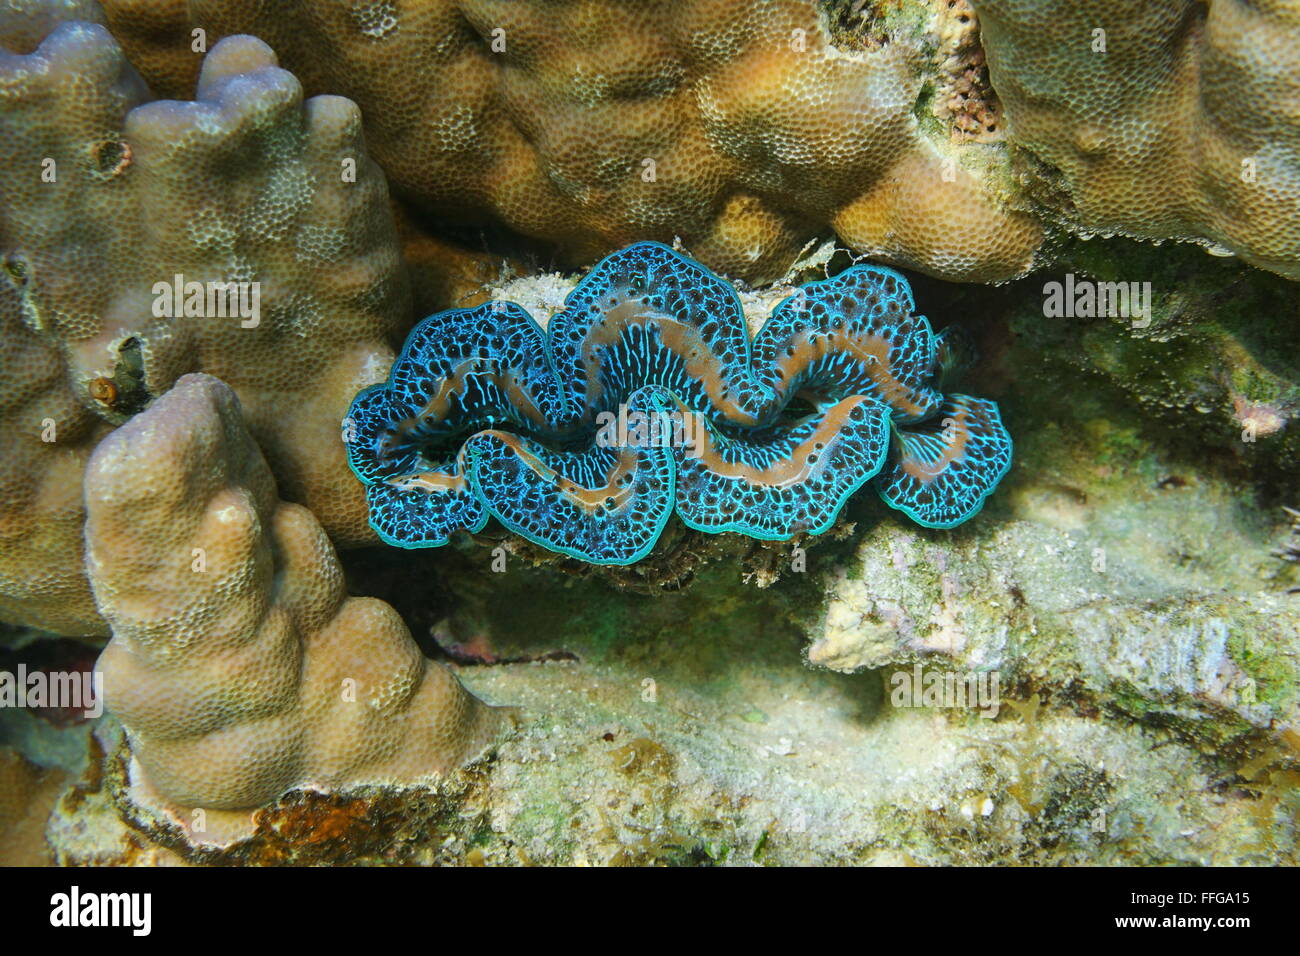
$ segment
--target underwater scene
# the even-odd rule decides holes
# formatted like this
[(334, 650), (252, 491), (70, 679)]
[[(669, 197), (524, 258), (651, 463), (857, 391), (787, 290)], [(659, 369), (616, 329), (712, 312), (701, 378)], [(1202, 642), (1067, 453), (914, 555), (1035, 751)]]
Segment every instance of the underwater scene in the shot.
[[(1300, 0), (0, 0), (0, 866), (1279, 867), (1300, 851)], [(95, 926), (72, 886), (51, 925)]]

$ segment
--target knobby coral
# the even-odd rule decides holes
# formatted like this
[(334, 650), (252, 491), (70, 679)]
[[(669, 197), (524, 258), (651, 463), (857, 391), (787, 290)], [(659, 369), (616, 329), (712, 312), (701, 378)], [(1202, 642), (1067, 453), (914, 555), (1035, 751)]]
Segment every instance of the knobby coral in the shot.
[(1292, 278), (1300, 278), (1300, 108), (1296, 77), (1300, 72), (1300, 8), (1290, 0), (1086, 0), (973, 0), (979, 16), (992, 81), (1005, 109), (1012, 141), (1031, 155), (1048, 200), (1084, 231), (1152, 238), (1196, 239)]
[(1011, 443), (994, 402), (936, 390), (946, 344), (914, 310), (910, 288), (901, 274), (865, 264), (802, 287), (779, 305), (752, 340), (734, 289), (699, 264), (658, 243), (644, 242), (606, 257), (578, 284), (544, 332), (524, 309), (504, 302), (435, 314), (415, 328), (386, 383), (360, 392), (345, 422), (350, 465), (367, 486), (372, 525), (386, 541), (406, 547), (442, 546), (456, 530), (479, 531), (490, 517), (547, 548), (597, 563), (630, 564), (649, 553), (674, 508), (687, 526), (709, 532), (734, 531), (769, 540), (826, 531), (849, 496), (871, 479), (885, 501), (927, 527), (953, 527), (975, 514), (1011, 464)]
[(247, 32), (268, 42), (311, 91), (343, 94), (360, 104), (370, 148), (399, 193), (444, 220), (483, 225), (495, 222), (558, 247), (572, 264), (586, 264), (634, 240), (680, 238), (711, 268), (749, 280), (778, 279), (808, 241), (830, 225), (856, 251), (959, 281), (1003, 280), (1026, 272), (1043, 237), (1038, 222), (1006, 200), (1007, 184), (988, 172), (990, 150), (960, 147), (917, 120), (936, 69), (930, 62), (945, 4), (916, 3), (892, 26), (861, 35), (833, 30), (822, 3), (812, 0), (661, 0), (631, 4), (604, 0), (512, 4), (493, 0), (282, 0), (104, 0), (110, 25), (155, 89), (187, 96), (197, 64), (191, 30), (204, 30), (208, 39)]
[(71, 633), (103, 633), (82, 572), (81, 473), (93, 442), (168, 389), (180, 375), (199, 369), (220, 376), (239, 394), (252, 431), (274, 468), (283, 495), (308, 505), (340, 544), (371, 540), (363, 499), (347, 471), (336, 425), (356, 390), (383, 377), (410, 314), (410, 294), (382, 174), (365, 152), (356, 105), (336, 96), (303, 100), (300, 86), (261, 41), (235, 36), (215, 45), (206, 58), (194, 102), (149, 101), (148, 89), (103, 26), (81, 20), (89, 4), (28, 4), (0, 12), (0, 238), (6, 287), (0, 294), (0, 352), (9, 371), (0, 385), (0, 437), (6, 450), (0, 475), (0, 612), (9, 619)]
[(155, 89), (188, 96), (199, 64), (191, 31), (256, 34), (271, 44), (313, 92), (341, 93), (361, 104), (374, 153), (401, 193), (448, 220), (499, 223), (552, 243), (584, 263), (633, 239), (684, 239), (709, 266), (748, 280), (777, 277), (806, 239), (828, 225), (855, 251), (950, 279), (994, 281), (1020, 274), (1053, 252), (1044, 228), (1197, 241), (1292, 278), (1300, 267), (1297, 76), (1297, 7), (1289, 0), (684, 0), (622, 4), (601, 0), (531, 3), (490, 0), (283, 0), (104, 0), (108, 21)]
[(0, 458), (0, 618), (63, 633), (97, 633), (103, 630), (86, 581), (81, 558), (84, 512), (81, 491), (83, 469), (95, 442), (113, 427), (77, 402), (67, 385), (64, 365), (57, 348), (23, 324), (19, 298), (13, 287), (0, 283), (0, 440), (4, 454)]
[(429, 784), (481, 753), (501, 724), (501, 714), (468, 694), (449, 671), (424, 659), (397, 613), (382, 601), (348, 596), (331, 543), (309, 510), (277, 500), (273, 476), (243, 423), (239, 403), (229, 388), (210, 375), (184, 375), (169, 392), (99, 444), (86, 476), (88, 567), (97, 600), (115, 635), (99, 659), (108, 706), (127, 728), (140, 791), (175, 807), (233, 811), (263, 805), (294, 788), (338, 792), (366, 785)]

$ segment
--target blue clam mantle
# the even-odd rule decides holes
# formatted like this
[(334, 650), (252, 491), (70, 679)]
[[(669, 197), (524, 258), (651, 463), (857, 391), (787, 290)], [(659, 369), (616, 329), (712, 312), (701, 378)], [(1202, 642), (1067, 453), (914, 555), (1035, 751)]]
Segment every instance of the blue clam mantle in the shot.
[[(937, 391), (947, 344), (914, 309), (905, 278), (888, 268), (857, 264), (833, 278), (809, 283), (781, 303), (752, 340), (734, 290), (701, 265), (658, 243), (642, 242), (605, 257), (577, 286), (544, 331), (522, 308), (507, 302), (430, 315), (413, 330), (386, 383), (364, 389), (352, 403), (345, 429), (351, 467), (367, 486), (371, 523), (385, 541), (407, 548), (441, 546), (458, 530), (479, 531), (493, 515), (506, 527), (552, 550), (595, 563), (631, 564), (648, 554), (674, 510), (690, 528), (776, 540), (829, 529), (847, 498), (870, 480), (884, 501), (926, 527), (950, 528), (975, 515), (1010, 466), (1012, 444), (993, 401)], [(611, 422), (671, 422), (667, 428), (610, 427)]]

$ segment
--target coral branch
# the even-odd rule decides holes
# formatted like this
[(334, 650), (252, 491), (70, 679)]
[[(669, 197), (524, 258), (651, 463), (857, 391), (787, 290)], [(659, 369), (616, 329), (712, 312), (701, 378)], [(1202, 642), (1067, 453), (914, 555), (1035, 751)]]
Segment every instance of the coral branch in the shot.
[(337, 96), (302, 99), (301, 87), (261, 41), (235, 36), (215, 45), (206, 57), (195, 101), (155, 101), (103, 25), (58, 19), (83, 14), (87, 4), (27, 5), (0, 15), (0, 227), (4, 288), (0, 290), (0, 351), (10, 372), (0, 386), (0, 439), (7, 451), (0, 472), (0, 613), (9, 619), (80, 635), (104, 631), (81, 573), (81, 469), (94, 441), (166, 391), (180, 375), (197, 370), (216, 374), (234, 388), (285, 497), (308, 505), (339, 544), (370, 541), (364, 499), (348, 475), (336, 425), (357, 389), (382, 378), (410, 312), (410, 294), (382, 174), (365, 152), (357, 107)]
[(467, 694), (448, 670), (423, 658), (395, 610), (378, 600), (348, 597), (332, 546), (309, 510), (277, 500), (272, 476), (243, 423), (238, 402), (228, 386), (207, 375), (188, 375), (149, 408), (104, 440), (91, 458), (86, 481), (88, 568), (96, 598), (115, 635), (100, 659), (108, 705), (127, 727), (142, 786), (177, 807), (229, 810), (258, 807), (295, 788), (339, 792), (366, 785), (428, 785), (482, 753), (500, 726), (500, 713)]

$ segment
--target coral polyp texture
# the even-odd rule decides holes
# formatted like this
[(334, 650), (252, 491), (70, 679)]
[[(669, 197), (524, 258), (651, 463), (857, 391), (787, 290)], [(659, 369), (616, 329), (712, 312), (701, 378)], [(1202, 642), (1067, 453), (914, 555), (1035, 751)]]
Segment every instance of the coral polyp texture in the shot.
[(407, 547), (443, 546), (455, 531), (479, 531), (493, 515), (507, 528), (551, 549), (595, 563), (627, 564), (648, 554), (673, 511), (691, 528), (778, 540), (827, 530), (850, 495), (872, 479), (885, 502), (928, 527), (951, 528), (975, 514), (1010, 466), (1011, 444), (995, 402), (937, 391), (943, 344), (924, 316), (914, 315), (911, 291), (903, 276), (886, 268), (858, 264), (829, 279), (807, 284), (779, 305), (752, 340), (735, 291), (706, 268), (663, 245), (644, 241), (603, 259), (578, 285), (544, 330), (518, 305), (500, 302), (432, 315), (414, 329), (387, 382), (359, 393), (344, 424), (351, 466), (367, 487), (373, 526), (387, 542)]
[(172, 807), (230, 811), (259, 807), (296, 788), (338, 793), (363, 786), (428, 785), (481, 754), (500, 726), (502, 714), (469, 695), (447, 669), (424, 659), (397, 613), (382, 601), (348, 596), (331, 543), (309, 510), (277, 500), (273, 476), (245, 427), (234, 393), (213, 376), (188, 375), (145, 411), (102, 441), (89, 463), (86, 480), (88, 568), (97, 600), (114, 633), (99, 662), (108, 705), (129, 733), (137, 798)]
[(51, 631), (67, 633), (98, 633), (104, 629), (86, 582), (81, 560), (84, 513), (80, 480), (94, 443), (113, 427), (78, 402), (67, 385), (64, 365), (57, 347), (23, 324), (19, 297), (13, 287), (0, 283), (0, 416), (0, 436), (4, 452), (0, 460), (0, 619), (17, 621)]
[(462, 0), (356, 3), (345, 0), (104, 0), (108, 23), (155, 89), (188, 97), (198, 68), (191, 32), (255, 34), (270, 43), (312, 91), (345, 94), (361, 105), (374, 154), (400, 193), (445, 220), (498, 225), (553, 244), (578, 265), (636, 239), (683, 240), (711, 267), (749, 281), (777, 279), (807, 240), (829, 227), (854, 251), (953, 281), (999, 281), (1023, 274), (1054, 253), (1056, 230), (1195, 241), (1293, 278), (1300, 269), (1300, 191), (1297, 33), (1300, 16), (1291, 0), (687, 0), (627, 4), (596, 0), (540, 3)]
[(210, 38), (245, 32), (268, 42), (311, 91), (345, 94), (361, 106), (369, 146), (399, 193), (444, 220), (501, 225), (559, 247), (572, 264), (586, 264), (634, 240), (682, 238), (708, 266), (747, 280), (778, 279), (808, 241), (830, 226), (857, 251), (955, 280), (1003, 280), (1026, 272), (1043, 237), (1038, 222), (1011, 202), (980, 146), (960, 150), (943, 130), (919, 122), (949, 10), (942, 2), (893, 12), (896, 22), (838, 31), (815, 0), (682, 0), (630, 3), (590, 0), (550, 3), (444, 0), (360, 4), (346, 0), (190, 0), (106, 0), (109, 22), (155, 89), (186, 96), (196, 67), (190, 30), (201, 27)]
[(1289, 0), (1144, 0), (973, 0), (979, 15), (991, 78), (1006, 112), (1010, 140), (1033, 156), (1040, 190), (1081, 229), (1095, 233), (1121, 233), (1137, 237), (1199, 240), (1291, 278), (1300, 278), (1300, 50), (1300, 8)]
[(250, 428), (271, 462), (283, 495), (309, 506), (338, 543), (371, 542), (364, 501), (345, 466), (336, 424), (358, 388), (382, 379), (409, 318), (411, 297), (382, 174), (366, 155), (356, 105), (333, 95), (303, 100), (301, 87), (260, 40), (235, 36), (213, 46), (204, 62), (195, 101), (155, 101), (103, 25), (60, 17), (85, 15), (87, 4), (23, 4), (0, 12), (0, 243), (3, 256), (2, 345), (7, 370), (0, 424), (5, 446), (0, 486), (15, 490), (0, 503), (0, 615), (70, 633), (103, 633), (82, 572), (80, 471), (95, 440), (161, 395), (182, 374), (198, 370), (222, 376), (241, 397)]

